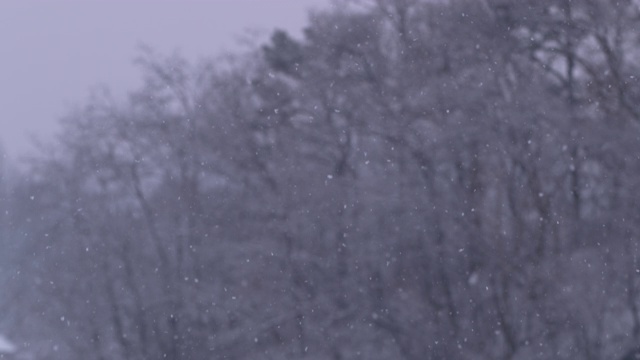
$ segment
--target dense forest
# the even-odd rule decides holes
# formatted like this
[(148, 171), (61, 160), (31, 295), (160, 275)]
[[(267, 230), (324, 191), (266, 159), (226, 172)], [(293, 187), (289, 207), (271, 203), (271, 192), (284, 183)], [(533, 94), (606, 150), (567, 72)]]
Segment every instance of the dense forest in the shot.
[(247, 52), (190, 63), (180, 56), (142, 52), (137, 61), (145, 83), (121, 101), (99, 90), (61, 120), (61, 133), (18, 164), (4, 164), (0, 178), (0, 330), (14, 341), (25, 359), (407, 359), (523, 359), (619, 359), (640, 343), (640, 0), (370, 0), (345, 2), (329, 11), (311, 13), (303, 37), (276, 30), (268, 41)]

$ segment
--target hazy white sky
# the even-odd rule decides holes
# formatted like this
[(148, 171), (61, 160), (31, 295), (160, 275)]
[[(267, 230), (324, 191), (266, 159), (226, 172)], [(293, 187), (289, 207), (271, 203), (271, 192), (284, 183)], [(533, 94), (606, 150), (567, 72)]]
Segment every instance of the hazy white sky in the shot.
[(236, 42), (249, 28), (267, 34), (276, 26), (298, 34), (306, 23), (307, 10), (328, 7), (329, 0), (211, 0), (207, 1), (163, 0), (87, 0), (67, 1), (45, 0), (0, 0), (0, 139), (10, 155), (19, 155), (29, 149), (29, 133), (45, 138), (55, 130), (57, 119), (75, 104), (81, 103), (94, 85), (105, 84), (116, 94), (124, 94), (139, 83), (139, 77), (133, 62), (138, 45), (143, 43), (162, 53), (177, 51), (192, 61), (239, 47)]

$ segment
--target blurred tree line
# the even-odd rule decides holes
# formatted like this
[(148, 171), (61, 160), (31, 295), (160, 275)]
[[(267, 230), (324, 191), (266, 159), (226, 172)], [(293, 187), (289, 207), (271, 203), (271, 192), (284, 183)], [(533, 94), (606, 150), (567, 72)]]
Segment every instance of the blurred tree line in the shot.
[(276, 30), (270, 41), (250, 54), (192, 65), (179, 56), (142, 55), (138, 60), (145, 84), (120, 103), (102, 91), (64, 118), (61, 136), (28, 161), (20, 175), (5, 179), (0, 189), (2, 216), (2, 324), (25, 350), (42, 359), (605, 359), (621, 357), (640, 341), (640, 201), (640, 2), (633, 0), (375, 0), (342, 2), (340, 9), (312, 14), (302, 40)]

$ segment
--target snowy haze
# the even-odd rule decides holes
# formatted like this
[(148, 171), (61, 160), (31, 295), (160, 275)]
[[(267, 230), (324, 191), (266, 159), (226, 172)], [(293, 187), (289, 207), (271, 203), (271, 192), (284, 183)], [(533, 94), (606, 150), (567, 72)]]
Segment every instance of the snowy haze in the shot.
[(117, 95), (124, 94), (138, 84), (139, 76), (133, 62), (138, 45), (144, 44), (163, 54), (178, 51), (191, 61), (239, 48), (242, 39), (257, 34), (263, 37), (275, 28), (281, 28), (298, 34), (306, 22), (308, 10), (328, 5), (328, 0), (233, 0), (185, 1), (4, 1), (0, 3), (0, 39), (2, 59), (0, 69), (0, 141), (10, 155), (17, 155), (29, 150), (31, 134), (45, 138), (55, 131), (57, 119), (62, 116), (75, 104), (82, 103), (91, 88), (97, 85), (106, 85)]
[[(84, 360), (200, 359), (483, 360), (632, 360), (640, 357), (640, 80), (640, 0), (336, 0), (334, 8), (317, 2), (221, 1), (189, 4), (172, 2), (66, 5), (1, 5), (0, 14), (2, 136), (15, 154), (26, 150), (24, 131), (50, 136), (56, 117), (68, 114), (50, 151), (0, 167), (0, 332), (14, 347), (13, 359)], [(109, 85), (116, 100), (135, 93), (130, 102), (87, 98), (91, 85)], [(241, 41), (246, 27), (264, 29), (249, 52)], [(139, 43), (145, 43), (156, 51), (132, 67)], [(305, 21), (306, 6), (327, 6)], [(197, 63), (200, 56), (213, 56), (207, 67)], [(236, 56), (215, 56), (227, 48)]]

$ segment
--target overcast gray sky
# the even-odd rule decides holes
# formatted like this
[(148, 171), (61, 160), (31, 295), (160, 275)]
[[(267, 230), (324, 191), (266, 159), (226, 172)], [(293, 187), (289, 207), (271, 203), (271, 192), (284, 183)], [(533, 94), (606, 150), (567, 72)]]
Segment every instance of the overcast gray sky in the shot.
[(191, 61), (238, 48), (237, 41), (249, 28), (267, 34), (274, 28), (282, 28), (298, 34), (306, 23), (308, 9), (327, 8), (329, 0), (212, 0), (206, 1), (154, 0), (102, 0), (66, 1), (44, 0), (40, 1), (0, 0), (0, 139), (10, 155), (20, 155), (29, 149), (29, 133), (45, 138), (55, 131), (57, 120), (75, 104), (81, 103), (93, 86), (105, 84), (116, 94), (124, 94), (139, 84), (139, 77), (133, 62), (138, 44), (145, 44), (162, 53), (170, 53), (177, 50)]

